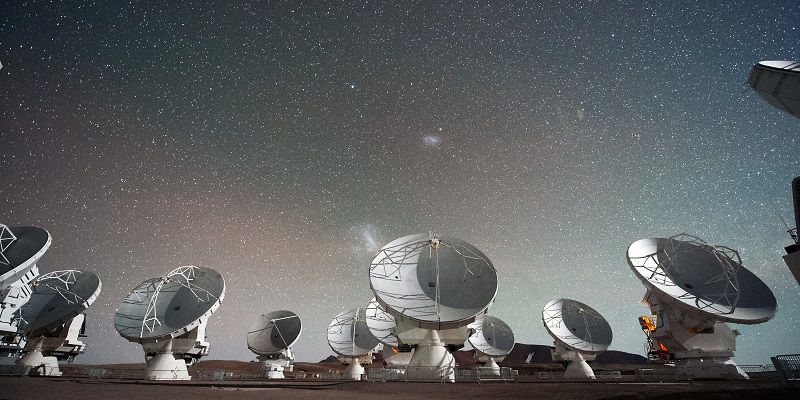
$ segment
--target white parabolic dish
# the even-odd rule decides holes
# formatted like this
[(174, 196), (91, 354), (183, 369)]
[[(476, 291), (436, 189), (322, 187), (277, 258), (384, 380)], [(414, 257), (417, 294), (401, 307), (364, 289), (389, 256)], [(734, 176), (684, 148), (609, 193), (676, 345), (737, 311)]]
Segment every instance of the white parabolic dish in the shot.
[(395, 330), (397, 326), (394, 316), (387, 312), (383, 306), (373, 297), (366, 309), (366, 323), (371, 333), (382, 343), (389, 346), (396, 347), (400, 344)]
[(563, 344), (568, 348), (583, 353), (595, 354), (606, 351), (611, 344), (613, 336), (612, 331), (608, 323), (602, 315), (587, 305), (571, 299), (557, 299), (547, 303), (542, 311), (542, 319), (545, 326), (552, 337)]
[(247, 342), (248, 348), (256, 354), (265, 355), (276, 354), (288, 349), (296, 342), (300, 335), (302, 330), (302, 326), (300, 318), (293, 312), (285, 310), (277, 310), (269, 313), (265, 315), (261, 315), (251, 327), (247, 335)]
[(717, 321), (747, 324), (755, 324), (769, 320), (774, 316), (777, 304), (772, 291), (754, 274), (742, 266), (738, 254), (734, 250), (721, 246), (713, 247), (706, 244), (701, 240), (688, 235), (681, 235), (675, 238), (658, 238), (638, 240), (629, 246), (627, 256), (629, 265), (646, 287), (651, 288), (659, 299), (692, 312), (707, 316)]
[(491, 304), (497, 292), (497, 281), (496, 270), (486, 256), (474, 246), (458, 239), (419, 234), (398, 238), (384, 246), (372, 261), (370, 268), (370, 283), (378, 301), (392, 311), (419, 322), (440, 324), (469, 322)]
[(177, 337), (199, 326), (204, 317), (210, 316), (219, 306), (225, 295), (225, 283), (223, 277), (216, 271), (210, 268), (191, 266), (183, 266), (175, 269), (163, 277), (147, 280), (133, 289), (117, 310), (114, 320), (115, 327), (120, 334), (128, 340), (142, 343), (153, 342), (169, 337)]
[(470, 344), (476, 351), (492, 357), (502, 357), (508, 355), (512, 350), (515, 344), (515, 339), (513, 331), (505, 322), (498, 318), (490, 315), (484, 315), (469, 326), (475, 330), (468, 340)]
[(333, 351), (341, 356), (348, 357), (358, 357), (370, 354), (379, 343), (378, 339), (371, 334), (365, 320), (365, 310), (362, 308), (358, 308), (339, 313), (333, 320), (328, 327), (327, 336), (329, 344)]
[(97, 298), (101, 290), (101, 281), (95, 273), (75, 270), (56, 271), (40, 276), (31, 284), (32, 292), (30, 299), (20, 310), (22, 321), (20, 328), (26, 332), (33, 333), (43, 330), (59, 328), (87, 309)]
[(43, 256), (50, 246), (52, 239), (48, 231), (41, 228), (24, 226), (22, 227), (7, 227), (16, 237), (3, 252), (3, 257), (9, 261), (7, 265), (4, 258), (0, 264), (0, 289), (4, 288), (23, 277), (27, 273), (34, 267), (39, 259)]

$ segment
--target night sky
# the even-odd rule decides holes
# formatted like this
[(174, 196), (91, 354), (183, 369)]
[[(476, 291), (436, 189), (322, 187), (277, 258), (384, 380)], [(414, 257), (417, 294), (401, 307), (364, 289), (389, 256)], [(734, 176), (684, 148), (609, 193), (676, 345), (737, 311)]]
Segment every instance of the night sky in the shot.
[(185, 264), (216, 268), (227, 280), (227, 297), (208, 324), (211, 358), (251, 360), (244, 335), (258, 314), (279, 309), (296, 311), (305, 327), (295, 349), (299, 361), (317, 361), (331, 354), (325, 328), (337, 313), (369, 302), (368, 265), (378, 249), (393, 238), (431, 230), (468, 241), (483, 251), (496, 266), (500, 290), (491, 312), (508, 323), (521, 343), (552, 344), (541, 322), (541, 309), (551, 298), (568, 297), (587, 303), (606, 317), (615, 333), (611, 349), (643, 354), (645, 341), (636, 318), (650, 311), (640, 302), (645, 290), (625, 262), (626, 248), (637, 239), (687, 233), (740, 250), (743, 262), (773, 289), (779, 305), (775, 319), (760, 325), (739, 325), (737, 363), (768, 364), (770, 355), (800, 353), (800, 290), (781, 258), (790, 241), (779, 216), (793, 221), (789, 184), (800, 172), (800, 120), (768, 105), (745, 85), (751, 66), (759, 60), (800, 58), (800, 4), (796, 1), (652, 1), (438, 2), (233, 2), (172, 4), (168, 2), (67, 2), (7, 1), (0, 3), (0, 223), (45, 227), (53, 236), (53, 246), (39, 263), (41, 273), (71, 268), (95, 271), (103, 280), (103, 292), (88, 313), (87, 350), (77, 363), (141, 362), (142, 348), (119, 337), (111, 322), (118, 303), (140, 282)]

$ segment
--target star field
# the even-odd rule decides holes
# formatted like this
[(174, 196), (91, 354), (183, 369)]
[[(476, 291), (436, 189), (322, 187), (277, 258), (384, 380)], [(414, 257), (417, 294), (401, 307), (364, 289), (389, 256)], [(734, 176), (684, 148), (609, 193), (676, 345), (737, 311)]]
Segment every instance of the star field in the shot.
[(606, 316), (615, 334), (611, 349), (643, 354), (644, 338), (636, 318), (649, 312), (640, 301), (645, 291), (623, 259), (627, 246), (637, 239), (687, 233), (739, 250), (744, 263), (772, 289), (780, 306), (774, 319), (761, 325), (739, 326), (736, 361), (742, 364), (769, 364), (769, 356), (800, 352), (800, 289), (780, 257), (790, 241), (778, 214), (792, 221), (789, 182), (800, 173), (800, 122), (768, 105), (744, 84), (752, 64), (764, 59), (798, 59), (800, 5), (792, 1), (671, 2), (667, 1), (497, 2), (324, 2), (172, 3), (20, 1), (0, 3), (0, 223), (43, 227), (53, 235), (53, 246), (39, 263), (41, 273), (70, 268), (93, 270), (103, 280), (103, 292), (87, 314), (87, 351), (77, 363), (140, 362), (144, 353), (115, 332), (112, 321), (117, 305), (137, 283), (185, 264), (216, 268), (227, 280), (227, 297), (208, 325), (211, 358), (250, 360), (244, 335), (259, 314), (284, 308), (298, 313), (305, 327), (295, 349), (299, 361), (317, 361), (332, 353), (324, 337), (327, 325), (341, 310), (366, 306), (370, 298), (368, 263), (383, 244), (403, 235), (431, 230), (471, 242), (491, 259), (498, 271), (499, 291), (491, 312), (511, 326), (519, 343), (551, 344), (541, 321), (541, 309), (551, 298), (566, 297), (584, 302)]

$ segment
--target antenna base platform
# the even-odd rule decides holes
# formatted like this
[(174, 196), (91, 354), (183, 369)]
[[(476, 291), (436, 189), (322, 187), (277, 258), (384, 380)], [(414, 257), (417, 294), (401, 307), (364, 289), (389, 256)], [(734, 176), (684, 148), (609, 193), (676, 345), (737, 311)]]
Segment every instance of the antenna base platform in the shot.
[(79, 314), (50, 336), (40, 336), (29, 338), (25, 346), (25, 354), (15, 362), (18, 366), (31, 366), (30, 375), (53, 376), (61, 376), (58, 360), (70, 359), (84, 352), (85, 344), (79, 340), (80, 330), (85, 320), (85, 314)]
[(651, 311), (656, 315), (656, 329), (647, 333), (651, 348), (659, 350), (659, 354), (667, 361), (675, 361), (678, 380), (701, 379), (748, 379), (747, 375), (731, 360), (736, 349), (736, 337), (740, 333), (730, 328), (726, 323), (712, 320), (704, 320), (699, 316), (681, 310), (664, 303), (658, 304), (650, 298), (651, 293), (649, 290), (644, 299), (650, 306)]
[(284, 371), (288, 371), (290, 372), (293, 370), (292, 357), (282, 353), (277, 355), (259, 355), (257, 358), (262, 366), (262, 377), (269, 379), (285, 379)]
[(28, 342), (25, 347), (25, 351), (30, 351), (35, 348), (48, 356), (53, 356), (60, 360), (64, 360), (71, 359), (80, 354), (84, 354), (86, 346), (84, 342), (80, 340), (80, 332), (85, 320), (85, 314), (79, 314), (68, 322), (56, 330), (48, 333), (46, 335), (28, 338)]
[(52, 376), (61, 376), (62, 374), (59, 368), (57, 357), (48, 356), (44, 356), (40, 350), (34, 349), (24, 354), (23, 357), (16, 361), (18, 366), (30, 366), (31, 368), (29, 375)]
[(14, 364), (16, 360), (20, 357), (23, 348), (25, 344), (25, 340), (18, 334), (13, 336), (9, 335), (7, 340), (4, 336), (0, 341), (0, 365), (9, 365)]
[(733, 361), (726, 357), (720, 358), (715, 358), (699, 358), (679, 359), (675, 361), (675, 365), (677, 372), (677, 380), (712, 379), (749, 380), (749, 376), (739, 367)]
[(16, 311), (22, 308), (29, 300), (31, 295), (30, 282), (39, 276), (38, 267), (34, 264), (28, 271), (17, 280), (3, 287), (0, 291), (0, 355), (17, 357), (25, 345), (24, 340), (19, 332), (19, 324), (20, 320), (15, 316)]

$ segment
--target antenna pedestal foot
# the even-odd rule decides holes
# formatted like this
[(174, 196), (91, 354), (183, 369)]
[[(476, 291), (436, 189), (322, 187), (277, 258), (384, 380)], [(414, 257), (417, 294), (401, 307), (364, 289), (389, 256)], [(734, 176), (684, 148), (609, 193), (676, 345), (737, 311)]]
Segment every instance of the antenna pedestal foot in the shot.
[(439, 338), (437, 331), (431, 329), (426, 336), (425, 340), (416, 347), (413, 352), (406, 369), (406, 376), (409, 381), (425, 381), (448, 382), (455, 382), (455, 361), (452, 355), (447, 349), (444, 344)]
[(356, 360), (353, 362), (351, 362), (343, 372), (343, 377), (348, 379), (357, 381), (361, 380), (362, 376), (365, 372), (364, 368), (358, 361), (360, 360)]
[(148, 380), (189, 380), (192, 378), (188, 373), (186, 362), (182, 359), (177, 360), (173, 354), (169, 353), (164, 353), (151, 357), (146, 364), (146, 375)]
[(147, 360), (146, 373), (148, 380), (190, 380), (192, 376), (188, 374), (187, 366), (192, 365), (203, 356), (208, 354), (209, 343), (205, 341), (205, 329), (208, 317), (204, 317), (198, 326), (180, 336), (166, 340), (142, 344), (145, 354), (153, 356)]
[(347, 365), (346, 369), (343, 371), (342, 375), (344, 379), (355, 380), (357, 381), (362, 379), (362, 377), (365, 372), (363, 365), (371, 364), (373, 360), (371, 353), (366, 355), (358, 356), (341, 356), (340, 354), (339, 360), (343, 363)]
[(493, 357), (488, 357), (488, 361), (485, 362), (481, 368), (481, 372), (490, 374), (496, 376), (500, 376), (500, 368)]
[(596, 379), (594, 372), (587, 362), (587, 357), (589, 361), (596, 359), (596, 355), (592, 354), (585, 354), (585, 358), (583, 353), (566, 348), (562, 342), (556, 340), (555, 347), (552, 351), (552, 358), (555, 360), (568, 361), (567, 366), (563, 377), (571, 379)]
[(16, 363), (21, 366), (30, 366), (31, 368), (30, 375), (53, 376), (61, 376), (62, 372), (60, 371), (57, 359), (51, 356), (45, 357), (40, 350), (36, 349), (26, 352)]
[[(283, 371), (283, 367), (273, 367), (270, 369), (266, 370), (262, 370), (262, 371), (267, 379), (284, 379), (285, 377)], [(281, 368), (279, 369), (271, 369), (273, 368)]]
[(262, 355), (257, 358), (261, 363), (262, 367), (262, 377), (269, 379), (285, 379), (284, 370), (291, 372), (293, 368), (290, 360), (283, 358), (276, 358)]
[(574, 379), (596, 379), (595, 375), (592, 369), (585, 360), (581, 357), (578, 359), (569, 362), (566, 368), (564, 376), (565, 378)]

